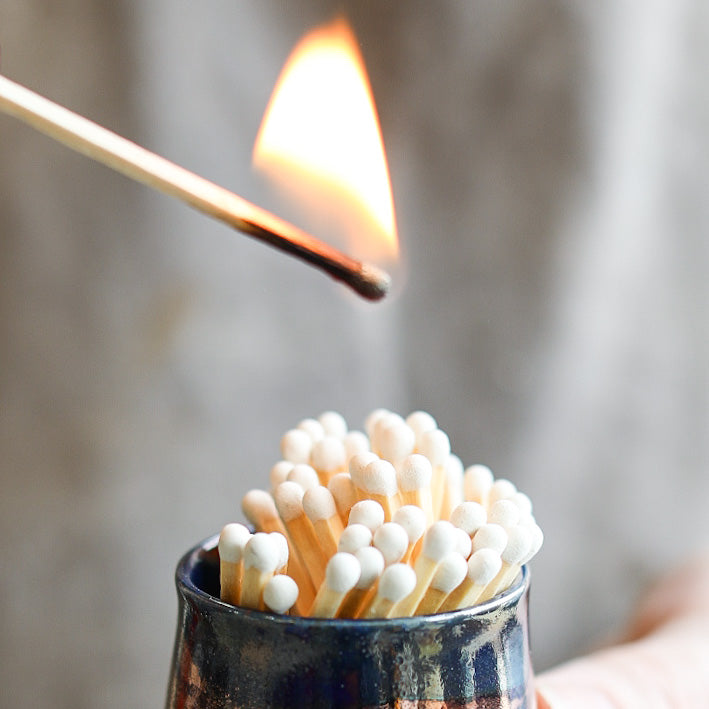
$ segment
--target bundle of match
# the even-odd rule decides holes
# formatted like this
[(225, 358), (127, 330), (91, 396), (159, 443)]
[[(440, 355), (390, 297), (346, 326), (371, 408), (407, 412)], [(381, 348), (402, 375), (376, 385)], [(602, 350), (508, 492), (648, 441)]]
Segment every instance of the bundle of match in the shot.
[(532, 514), (532, 501), (507, 479), (495, 479), (489, 467), (477, 464), (465, 469), (459, 457), (451, 453), (449, 438), (430, 414), (418, 410), (405, 418), (381, 408), (366, 417), (365, 432), (349, 430), (345, 419), (337, 412), (326, 412), (316, 419), (305, 419), (281, 438), (282, 459), (271, 468), (270, 490), (252, 490), (243, 497), (242, 510), (255, 533), (239, 522), (225, 525), (219, 539), (221, 599), (238, 606), (284, 614), (328, 618), (391, 618), (447, 612), (486, 602), (513, 585), (520, 570), (540, 549), (544, 537)]

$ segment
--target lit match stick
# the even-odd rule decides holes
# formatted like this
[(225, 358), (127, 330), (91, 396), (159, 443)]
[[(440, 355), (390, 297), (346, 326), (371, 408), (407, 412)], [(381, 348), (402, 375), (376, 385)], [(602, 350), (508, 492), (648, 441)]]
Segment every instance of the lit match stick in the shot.
[(328, 273), (333, 278), (346, 284), (362, 296), (371, 300), (379, 300), (387, 293), (390, 283), (389, 275), (375, 266), (357, 261), (290, 224), (225, 189), (137, 145), (0, 75), (0, 110), (15, 117), (63, 144), (137, 181), (183, 201), (198, 210), (229, 225), (239, 231), (266, 243)]

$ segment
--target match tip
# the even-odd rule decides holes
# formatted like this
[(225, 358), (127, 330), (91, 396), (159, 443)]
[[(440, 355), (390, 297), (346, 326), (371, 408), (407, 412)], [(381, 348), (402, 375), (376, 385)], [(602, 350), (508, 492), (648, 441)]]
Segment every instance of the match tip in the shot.
[(220, 534), (218, 545), (219, 556), (222, 561), (234, 563), (238, 563), (242, 558), (245, 546), (251, 536), (250, 531), (243, 525), (239, 523), (231, 523), (224, 526)]
[(445, 557), (448, 553), (454, 550), (456, 543), (456, 536), (455, 528), (450, 522), (443, 520), (438, 520), (429, 527), (424, 536), (423, 541), (422, 553), (427, 557), (435, 561), (439, 561)]
[(301, 486), (304, 491), (311, 489), (320, 485), (320, 481), (316, 470), (311, 466), (305, 463), (299, 463), (294, 465), (290, 472), (287, 475), (286, 480), (290, 482), (294, 482)]
[(303, 508), (309, 519), (313, 522), (330, 519), (337, 514), (336, 504), (333, 495), (327, 487), (319, 485), (311, 488), (306, 491), (303, 497)]
[(377, 301), (382, 299), (389, 292), (391, 285), (391, 277), (387, 272), (380, 268), (371, 264), (367, 264), (363, 263), (357, 272), (352, 273), (350, 277), (347, 281), (355, 291), (368, 300)]
[(508, 541), (508, 535), (505, 529), (499, 524), (488, 523), (479, 528), (472, 540), (473, 546), (473, 550), (477, 551), (483, 548), (488, 548), (493, 550), (500, 555), (505, 548)]
[(402, 491), (414, 491), (430, 485), (432, 476), (432, 466), (428, 458), (420, 454), (412, 454), (405, 458), (399, 466), (397, 476), (399, 486)]
[(284, 522), (288, 522), (298, 517), (303, 514), (303, 501), (304, 490), (297, 482), (287, 481), (280, 484), (276, 489), (274, 495), (275, 503), (278, 511)]
[(449, 439), (446, 433), (439, 429), (435, 429), (424, 432), (420, 437), (417, 443), (418, 451), (427, 457), (433, 466), (443, 465), (446, 461), (451, 452), (450, 443)]
[(354, 553), (360, 564), (361, 570), (360, 577), (355, 586), (359, 589), (366, 589), (370, 588), (382, 573), (385, 567), (385, 561), (383, 556), (379, 550), (374, 547), (368, 546), (364, 546)]
[(457, 506), (451, 514), (450, 521), (457, 527), (465, 531), (468, 535), (472, 536), (483, 525), (487, 522), (487, 513), (485, 507), (479, 503), (472, 501), (464, 501)]
[(451, 553), (446, 555), (437, 568), (435, 573), (431, 582), (431, 586), (436, 589), (445, 593), (449, 593), (455, 589), (466, 577), (468, 570), (468, 564), (465, 558), (457, 553)]
[(345, 528), (340, 536), (338, 543), (338, 551), (343, 552), (355, 553), (362, 548), (369, 548), (373, 537), (372, 532), (367, 526), (358, 523), (354, 523), (349, 525)]
[(519, 521), (521, 516), (519, 508), (511, 499), (503, 498), (496, 501), (491, 505), (488, 517), (488, 521), (499, 525), (507, 529), (514, 527)]
[(266, 606), (274, 613), (285, 614), (295, 603), (297, 599), (299, 591), (297, 584), (292, 578), (286, 575), (281, 574), (273, 577), (266, 584), (263, 591), (263, 600)]
[(502, 565), (502, 561), (499, 553), (493, 549), (487, 548), (483, 548), (474, 552), (468, 561), (468, 566), (467, 577), (475, 584), (481, 586), (486, 585), (492, 581), (498, 574)]
[(330, 559), (326, 567), (326, 582), (328, 587), (332, 590), (338, 593), (346, 593), (352, 589), (358, 581), (360, 577), (361, 571), (360, 563), (356, 557), (352, 554), (344, 552), (337, 552)]
[(377, 592), (379, 596), (393, 602), (398, 602), (407, 596), (414, 590), (417, 580), (416, 574), (413, 568), (407, 564), (403, 563), (395, 563), (385, 568), (380, 578)]
[(314, 443), (311, 453), (311, 462), (314, 468), (319, 471), (325, 473), (330, 473), (342, 471), (346, 466), (346, 450), (341, 438), (331, 435), (326, 434), (322, 439)]
[(362, 524), (370, 529), (372, 533), (384, 523), (385, 514), (382, 505), (374, 500), (366, 499), (358, 502), (353, 505), (350, 511), (348, 522), (349, 525), (356, 524)]
[(257, 532), (249, 538), (244, 549), (244, 564), (245, 568), (255, 568), (263, 572), (272, 572), (277, 569), (281, 557), (280, 546), (270, 534)]
[(283, 435), (280, 446), (283, 459), (295, 463), (308, 463), (313, 443), (311, 436), (305, 430), (299, 429), (291, 429)]
[(387, 565), (400, 561), (407, 549), (409, 544), (409, 538), (407, 533), (403, 527), (395, 522), (388, 522), (379, 527), (373, 535), (373, 544), (382, 554)]
[(369, 494), (388, 496), (394, 496), (397, 492), (397, 478), (395, 468), (389, 461), (381, 459), (375, 459), (367, 465), (361, 475), (358, 486)]
[(424, 511), (419, 507), (415, 505), (404, 505), (396, 510), (393, 516), (392, 520), (402, 526), (408, 535), (410, 544), (417, 542), (423, 535), (426, 529), (427, 520)]
[(267, 491), (258, 489), (252, 489), (246, 493), (242, 499), (242, 510), (248, 521), (256, 527), (260, 526), (264, 519), (272, 519), (278, 516), (275, 503), (272, 496)]
[(472, 550), (472, 538), (462, 529), (456, 527), (455, 531), (456, 533), (456, 541), (455, 548), (458, 553), (467, 560), (471, 554)]
[(525, 559), (531, 548), (533, 542), (532, 535), (529, 530), (522, 526), (516, 526), (508, 531), (508, 541), (506, 546), (501, 555), (503, 561), (508, 564), (512, 565), (520, 563)]
[(347, 433), (348, 427), (346, 420), (341, 414), (335, 411), (324, 411), (318, 418), (318, 422), (322, 425), (325, 435), (331, 436), (342, 440)]

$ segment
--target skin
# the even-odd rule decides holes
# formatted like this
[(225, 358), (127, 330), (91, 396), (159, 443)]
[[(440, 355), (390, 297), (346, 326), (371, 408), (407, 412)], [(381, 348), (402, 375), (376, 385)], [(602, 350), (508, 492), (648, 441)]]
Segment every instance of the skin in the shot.
[(708, 551), (660, 581), (639, 604), (634, 616), (617, 645), (565, 664), (537, 677), (538, 709), (689, 709), (705, 706), (709, 695), (709, 557)]

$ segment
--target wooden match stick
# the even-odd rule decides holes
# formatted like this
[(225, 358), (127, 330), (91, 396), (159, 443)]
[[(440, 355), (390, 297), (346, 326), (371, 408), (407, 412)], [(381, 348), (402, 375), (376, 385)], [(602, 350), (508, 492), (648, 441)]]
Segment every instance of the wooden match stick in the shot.
[(280, 556), (278, 545), (270, 535), (266, 533), (258, 532), (251, 536), (245, 546), (243, 558), (244, 566), (240, 604), (245, 607), (264, 610), (262, 595), (264, 587), (273, 576), (279, 564)]
[(244, 525), (237, 523), (229, 523), (223, 528), (219, 538), (218, 547), (220, 562), (220, 594), (221, 600), (238, 606), (241, 599), (241, 589), (243, 574), (243, 556), (245, 547), (252, 534)]
[(347, 595), (355, 586), (361, 575), (361, 567), (359, 561), (354, 555), (344, 552), (337, 552), (327, 563), (325, 579), (319, 590), (309, 615), (324, 618), (334, 618), (337, 614)]
[(266, 243), (328, 273), (331, 277), (346, 284), (362, 296), (371, 300), (379, 300), (387, 293), (390, 283), (389, 275), (375, 266), (359, 262), (233, 193), (153, 153), (0, 75), (0, 110), (15, 117), (63, 144), (131, 178), (171, 196), (176, 197), (198, 210), (229, 225), (239, 231)]

